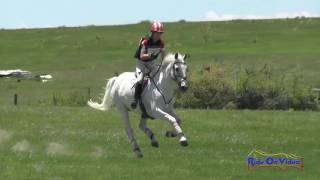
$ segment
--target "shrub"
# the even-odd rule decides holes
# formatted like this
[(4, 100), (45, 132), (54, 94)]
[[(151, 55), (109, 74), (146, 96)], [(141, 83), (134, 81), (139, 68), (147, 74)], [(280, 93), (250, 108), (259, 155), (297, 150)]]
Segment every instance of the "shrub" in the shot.
[(287, 74), (280, 76), (275, 74), (273, 68), (269, 65), (265, 65), (260, 69), (249, 68), (241, 69), (235, 69), (231, 70), (227, 67), (222, 68), (221, 66), (212, 64), (203, 67), (201, 70), (193, 71), (191, 76), (189, 90), (185, 93), (177, 92), (176, 106), (179, 107), (195, 108), (226, 109), (257, 109), (274, 110), (274, 109), (285, 110), (291, 109), (298, 110), (315, 110), (319, 109), (316, 97), (312, 92), (312, 88), (304, 80), (302, 75), (296, 75), (290, 76)]
[(235, 96), (231, 81), (225, 77), (225, 73), (222, 69), (215, 65), (211, 65), (205, 69), (207, 70), (203, 70), (195, 72), (191, 75), (190, 84), (190, 89), (186, 93), (182, 93), (178, 92), (176, 106), (180, 107), (197, 108), (209, 108), (222, 109), (229, 102), (233, 100)]

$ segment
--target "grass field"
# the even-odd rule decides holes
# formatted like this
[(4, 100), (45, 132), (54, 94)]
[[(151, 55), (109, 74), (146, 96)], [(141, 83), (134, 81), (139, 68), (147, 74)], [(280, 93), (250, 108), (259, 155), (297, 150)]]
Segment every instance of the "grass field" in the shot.
[[(133, 25), (117, 26), (66, 28), (10, 30), (0, 30), (0, 69), (21, 69), (39, 73), (53, 74), (53, 82), (44, 83), (25, 81), (18, 83), (13, 79), (0, 79), (0, 179), (40, 179), (99, 179), (232, 179), (319, 179), (320, 144), (318, 138), (320, 130), (319, 112), (269, 111), (224, 111), (179, 109), (178, 114), (183, 118), (183, 128), (189, 140), (190, 146), (186, 148), (180, 147), (178, 140), (164, 137), (164, 133), (170, 128), (166, 122), (158, 120), (149, 123), (159, 139), (160, 148), (156, 149), (150, 146), (149, 139), (137, 128), (138, 115), (132, 114), (132, 119), (140, 145), (144, 154), (144, 159), (137, 159), (132, 152), (121, 123), (116, 112), (100, 112), (84, 107), (51, 106), (53, 93), (70, 99), (78, 93), (87, 94), (87, 88), (91, 88), (91, 96), (96, 96), (101, 92), (107, 78), (113, 76), (115, 72), (134, 71), (135, 61), (132, 57), (139, 39), (149, 28), (148, 22)], [(274, 66), (277, 74), (303, 74), (306, 81), (316, 87), (320, 87), (320, 37), (320, 18), (311, 19), (238, 21), (222, 22), (192, 22), (166, 23), (165, 41), (169, 52), (187, 52), (191, 54), (189, 64), (191, 69), (200, 69), (204, 64), (215, 63), (236, 68), (254, 67), (259, 68), (266, 64)], [(292, 153), (304, 157), (305, 169), (281, 171), (269, 169), (247, 170), (246, 159), (249, 152), (254, 149), (275, 153), (279, 152)], [(13, 93), (19, 93), (19, 106), (13, 106)]]
[[(13, 91), (21, 95), (21, 102), (25, 105), (35, 105), (51, 103), (52, 93), (59, 93), (66, 95), (81, 92), (86, 92), (86, 88), (92, 88), (92, 94), (99, 94), (105, 83), (105, 79), (113, 76), (115, 72), (133, 71), (135, 67), (135, 61), (133, 57), (139, 38), (148, 31), (149, 23), (142, 23), (133, 25), (69, 28), (64, 27), (48, 29), (0, 30), (0, 69), (12, 69), (19, 68), (32, 71), (36, 73), (48, 73), (53, 75), (54, 81), (46, 84), (32, 83), (23, 83), (19, 84), (14, 81), (6, 80), (0, 80), (0, 104), (12, 104)], [(189, 22), (165, 23), (166, 32), (164, 36), (167, 46), (167, 52), (173, 52), (178, 51), (192, 54), (189, 63), (190, 70), (200, 68), (207, 63), (217, 63), (236, 68), (243, 68), (247, 67), (262, 68), (264, 64), (270, 64), (276, 69), (276, 73), (303, 74), (306, 80), (316, 87), (320, 87), (320, 51), (319, 47), (320, 41), (320, 18), (309, 19), (276, 20), (256, 20), (221, 22)]]
[[(151, 148), (149, 139), (137, 128), (138, 118), (134, 113), (132, 120), (136, 134), (144, 154), (144, 159), (137, 159), (132, 152), (124, 132), (123, 127), (115, 112), (99, 112), (86, 108), (68, 108), (46, 107), (47, 108), (1, 106), (0, 127), (0, 179), (33, 179), (162, 179), (290, 179), (317, 179), (320, 175), (319, 164), (320, 158), (320, 146), (317, 139), (320, 131), (319, 113), (310, 112), (224, 111), (189, 110), (178, 110), (178, 114), (182, 117), (184, 130), (189, 138), (190, 146), (181, 148), (177, 139), (169, 139), (164, 136), (165, 131), (169, 128), (166, 122), (158, 120), (149, 122), (150, 127), (155, 131), (160, 143), (160, 149)], [(246, 165), (246, 158), (251, 149), (259, 149), (269, 152), (281, 152), (292, 153), (305, 157), (305, 170), (292, 170), (283, 171), (268, 169), (260, 169), (253, 171), (248, 171)]]

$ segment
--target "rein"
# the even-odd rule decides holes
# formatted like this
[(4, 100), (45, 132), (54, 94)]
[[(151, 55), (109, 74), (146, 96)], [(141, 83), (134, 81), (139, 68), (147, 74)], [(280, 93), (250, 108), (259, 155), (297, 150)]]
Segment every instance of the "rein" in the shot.
[[(162, 58), (162, 60), (160, 64), (156, 66), (158, 66), (158, 68), (156, 72), (152, 77), (150, 76), (149, 76), (152, 82), (155, 86), (157, 90), (161, 95), (163, 99), (166, 106), (170, 104), (172, 101), (174, 97), (174, 96), (169, 99), (171, 100), (167, 101), (165, 97), (165, 96), (161, 90), (157, 85), (154, 80), (154, 77), (156, 77), (163, 65), (164, 58)], [(175, 77), (176, 79), (176, 76), (174, 72)]]

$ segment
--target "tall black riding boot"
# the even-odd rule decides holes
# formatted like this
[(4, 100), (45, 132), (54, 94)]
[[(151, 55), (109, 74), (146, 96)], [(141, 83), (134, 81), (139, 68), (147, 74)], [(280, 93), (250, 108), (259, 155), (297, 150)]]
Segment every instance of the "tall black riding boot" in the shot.
[(142, 83), (138, 82), (137, 83), (135, 86), (134, 101), (131, 105), (131, 106), (134, 110), (137, 106), (137, 104), (141, 97), (142, 89)]

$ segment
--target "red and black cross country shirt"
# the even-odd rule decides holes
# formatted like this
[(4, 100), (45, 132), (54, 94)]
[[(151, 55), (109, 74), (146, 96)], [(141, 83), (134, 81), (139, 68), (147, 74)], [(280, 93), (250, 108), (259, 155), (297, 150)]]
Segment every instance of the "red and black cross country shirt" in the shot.
[[(155, 42), (150, 38), (143, 38), (145, 39), (141, 39), (138, 50), (137, 51), (135, 55), (135, 59), (136, 58), (140, 60), (141, 60), (140, 57), (142, 54), (157, 54), (162, 51), (163, 51), (165, 46), (162, 40), (159, 40)], [(154, 60), (155, 59), (151, 59), (146, 61), (145, 62)]]

